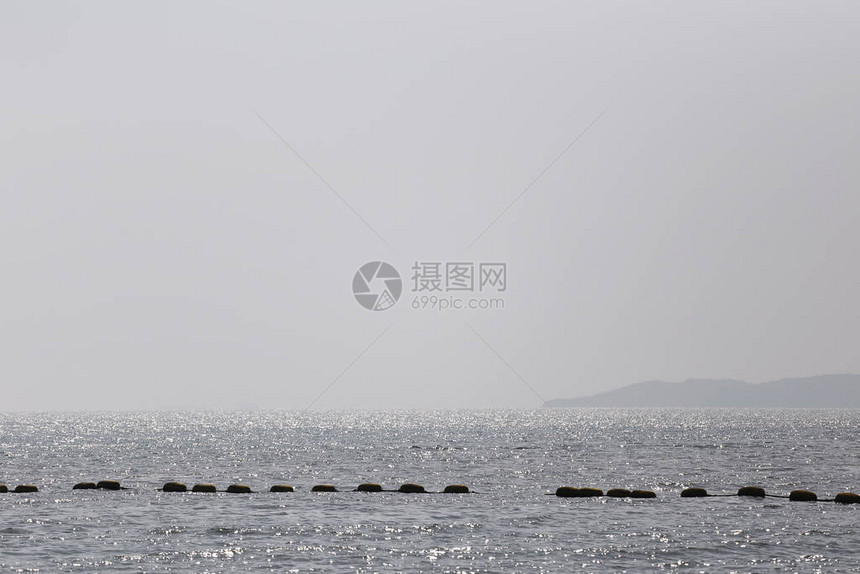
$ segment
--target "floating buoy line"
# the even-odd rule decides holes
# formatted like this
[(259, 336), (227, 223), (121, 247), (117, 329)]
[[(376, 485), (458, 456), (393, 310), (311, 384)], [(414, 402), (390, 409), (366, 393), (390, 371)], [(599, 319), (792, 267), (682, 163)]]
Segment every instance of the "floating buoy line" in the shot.
[[(852, 492), (841, 492), (831, 499), (820, 499), (814, 492), (807, 490), (793, 490), (787, 495), (768, 494), (763, 487), (756, 486), (743, 486), (736, 493), (711, 494), (701, 487), (684, 488), (680, 493), (681, 498), (735, 497), (778, 498), (802, 502), (833, 502), (843, 504), (860, 504), (860, 495)], [(564, 498), (593, 498), (598, 497), (644, 499), (653, 499), (658, 497), (654, 491), (613, 488), (606, 491), (590, 487), (581, 488), (569, 486), (561, 486), (553, 493), (546, 494)], [(405, 483), (396, 489), (385, 489), (378, 483), (362, 483), (349, 491), (366, 493), (391, 492), (411, 494), (470, 494), (475, 492), (463, 484), (448, 485), (441, 491), (427, 491), (423, 485), (415, 483)], [(168, 493), (212, 493), (251, 494), (256, 492), (250, 486), (243, 484), (232, 484), (223, 490), (218, 490), (214, 484), (206, 483), (195, 484), (189, 489), (186, 484), (179, 482), (166, 482), (157, 490)], [(96, 482), (80, 482), (73, 485), (71, 490), (105, 490), (110, 491), (129, 490), (114, 480), (104, 480)], [(40, 488), (31, 484), (20, 484), (11, 489), (6, 484), (0, 484), (0, 493), (38, 493)], [(333, 484), (318, 484), (311, 487), (310, 492), (342, 492)], [(288, 493), (297, 491), (292, 485), (276, 484), (269, 488), (269, 493)]]

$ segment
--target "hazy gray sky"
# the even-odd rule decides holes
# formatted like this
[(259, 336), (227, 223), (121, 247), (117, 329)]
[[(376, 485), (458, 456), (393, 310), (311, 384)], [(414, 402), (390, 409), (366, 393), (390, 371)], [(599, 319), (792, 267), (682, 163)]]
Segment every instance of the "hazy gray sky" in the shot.
[[(860, 272), (856, 261), (860, 238), (860, 4), (853, 2), (489, 2), (98, 3), (0, 3), (0, 263), (3, 279), (0, 306), (0, 410), (263, 407), (303, 408), (347, 369), (313, 407), (534, 407), (544, 398), (577, 396), (647, 379), (734, 377), (756, 382), (797, 375), (860, 371)], [(413, 309), (410, 269), (415, 262), (506, 262), (505, 310), (439, 312)], [(391, 310), (364, 310), (352, 296), (352, 276), (363, 263), (386, 260), (403, 275), (403, 296)], [(278, 138), (257, 113), (310, 165), (312, 170)], [(370, 225), (365, 225), (314, 170)]]

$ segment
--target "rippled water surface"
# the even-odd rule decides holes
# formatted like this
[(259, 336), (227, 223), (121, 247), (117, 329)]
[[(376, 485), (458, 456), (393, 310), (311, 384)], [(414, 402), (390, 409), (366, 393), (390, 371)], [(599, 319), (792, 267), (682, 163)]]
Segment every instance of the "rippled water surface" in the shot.
[[(760, 485), (773, 495), (804, 487), (827, 499), (841, 491), (860, 491), (860, 410), (542, 410), (538, 411), (138, 413), (0, 414), (0, 484), (37, 484), (40, 493), (0, 495), (0, 572), (172, 571), (413, 572), (636, 572), (654, 570), (765, 572), (860, 572), (860, 506), (731, 497), (680, 499), (682, 488), (700, 485), (712, 493), (734, 493), (742, 485)], [(650, 489), (658, 499), (569, 499), (548, 495), (561, 485)], [(467, 484), (475, 495), (351, 492), (360, 482), (376, 482), (391, 490), (408, 481), (438, 492), (449, 484)], [(160, 493), (157, 488), (168, 481), (215, 483), (222, 490), (232, 483), (248, 484), (255, 494)], [(77, 481), (120, 480), (126, 491), (71, 491)], [(317, 483), (334, 483), (342, 492), (311, 493)], [(293, 484), (295, 493), (268, 493), (269, 485)]]

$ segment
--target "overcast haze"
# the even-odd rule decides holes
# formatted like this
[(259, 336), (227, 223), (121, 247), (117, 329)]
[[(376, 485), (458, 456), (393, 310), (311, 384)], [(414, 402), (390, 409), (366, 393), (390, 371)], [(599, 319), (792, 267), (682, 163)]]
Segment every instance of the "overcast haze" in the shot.
[[(623, 3), (612, 2), (332, 3), (5, 3), (0, 4), (0, 266), (3, 271), (0, 331), (0, 410), (183, 408), (305, 408), (334, 381), (313, 408), (537, 407), (545, 399), (580, 396), (648, 379), (731, 378), (757, 382), (793, 376), (860, 371), (857, 261), (860, 165), (860, 4), (851, 2)], [(410, 268), (415, 261), (506, 262), (505, 310), (438, 312), (412, 309)], [(359, 306), (351, 293), (354, 271), (373, 259), (390, 262), (404, 278), (404, 293), (395, 307), (374, 313)]]

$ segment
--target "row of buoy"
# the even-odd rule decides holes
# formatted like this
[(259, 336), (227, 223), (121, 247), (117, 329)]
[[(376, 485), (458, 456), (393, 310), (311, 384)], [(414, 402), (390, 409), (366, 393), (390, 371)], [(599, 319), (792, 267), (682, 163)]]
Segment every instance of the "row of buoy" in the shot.
[[(362, 483), (352, 490), (358, 492), (389, 492), (412, 493), (432, 493), (423, 486), (415, 483), (406, 483), (395, 489), (385, 489), (378, 483)], [(183, 483), (177, 482), (169, 482), (164, 484), (160, 490), (167, 492), (189, 492), (188, 486)], [(462, 494), (472, 492), (466, 485), (447, 485), (441, 493)], [(232, 484), (223, 492), (234, 493), (250, 493), (254, 492), (249, 486), (242, 484)], [(335, 485), (328, 484), (318, 484), (311, 487), (311, 492), (340, 492)], [(213, 484), (196, 484), (189, 491), (194, 492), (219, 492)], [(270, 487), (269, 492), (294, 492), (295, 488), (291, 485), (277, 484)]]
[[(406, 483), (395, 489), (384, 489), (380, 484), (372, 483), (364, 483), (352, 490), (359, 492), (389, 492), (412, 493), (434, 493), (425, 489), (423, 485), (412, 483)], [(212, 493), (219, 492), (215, 485), (206, 483), (195, 484), (189, 489), (186, 484), (178, 482), (167, 482), (159, 490), (166, 492), (187, 492)], [(119, 481), (109, 480), (104, 480), (97, 482), (79, 482), (72, 487), (73, 490), (124, 490)], [(6, 485), (0, 484), (0, 493), (31, 493), (40, 491), (35, 485), (19, 485), (10, 491)], [(241, 494), (254, 492), (248, 485), (240, 484), (231, 484), (223, 492)], [(464, 485), (447, 485), (441, 493), (458, 494), (464, 494), (471, 493), (470, 489)], [(318, 484), (311, 488), (311, 492), (340, 492), (336, 486), (329, 484)], [(269, 492), (294, 492), (295, 488), (291, 485), (277, 484), (270, 487)]]
[[(755, 486), (740, 487), (736, 494), (709, 494), (706, 489), (697, 487), (686, 488), (679, 494), (683, 498), (722, 497), (731, 496), (765, 498), (763, 497), (786, 498), (792, 501), (814, 501), (853, 504), (860, 503), (860, 495), (849, 492), (838, 493), (833, 499), (819, 499), (816, 493), (806, 490), (792, 490), (788, 496), (767, 494), (764, 488)], [(569, 498), (600, 497), (649, 499), (658, 497), (655, 492), (647, 490), (632, 490), (617, 488), (610, 489), (605, 493), (599, 488), (579, 488), (568, 486), (563, 486), (556, 489), (555, 496)], [(395, 489), (385, 489), (378, 483), (362, 483), (352, 490), (360, 492), (432, 493), (419, 484), (406, 483)], [(167, 482), (159, 490), (166, 492), (186, 492), (209, 493), (219, 492), (214, 484), (202, 483), (196, 484), (190, 489), (182, 482)], [(97, 482), (81, 482), (74, 485), (72, 490), (125, 490), (118, 481), (105, 480)], [(40, 491), (37, 486), (30, 484), (17, 485), (11, 492), (6, 485), (0, 483), (0, 493), (32, 493)], [(242, 494), (255, 492), (248, 486), (243, 484), (231, 484), (222, 492)], [(472, 493), (466, 485), (447, 485), (441, 493), (462, 494)], [(311, 492), (339, 492), (336, 486), (329, 484), (318, 484), (311, 488)], [(295, 492), (293, 485), (277, 484), (270, 487), (269, 492)]]
[(846, 504), (853, 504), (860, 503), (860, 495), (849, 492), (843, 492), (838, 494), (832, 499), (819, 499), (816, 493), (808, 490), (792, 490), (788, 496), (780, 495), (767, 494), (764, 488), (754, 486), (740, 487), (736, 494), (710, 494), (703, 488), (690, 488), (684, 489), (681, 493), (681, 497), (690, 498), (696, 498), (718, 496), (732, 496), (765, 498), (763, 497), (786, 498), (792, 501), (805, 501), (812, 502), (816, 501), (827, 502), (834, 502)]
[[(792, 490), (788, 496), (766, 494), (765, 488), (754, 486), (740, 487), (736, 494), (709, 494), (704, 488), (694, 487), (684, 489), (679, 495), (684, 498), (694, 498), (727, 496), (754, 497), (764, 498), (765, 497), (786, 498), (792, 501), (810, 501), (833, 502), (848, 504), (860, 503), (860, 495), (848, 492), (839, 493), (832, 499), (819, 499), (815, 493), (807, 490)], [(601, 489), (593, 488), (577, 488), (569, 486), (562, 486), (556, 490), (555, 495), (559, 497), (571, 498), (590, 497), (600, 497), (604, 496), (616, 498), (656, 498), (656, 492), (645, 490), (609, 489), (605, 494)]]

